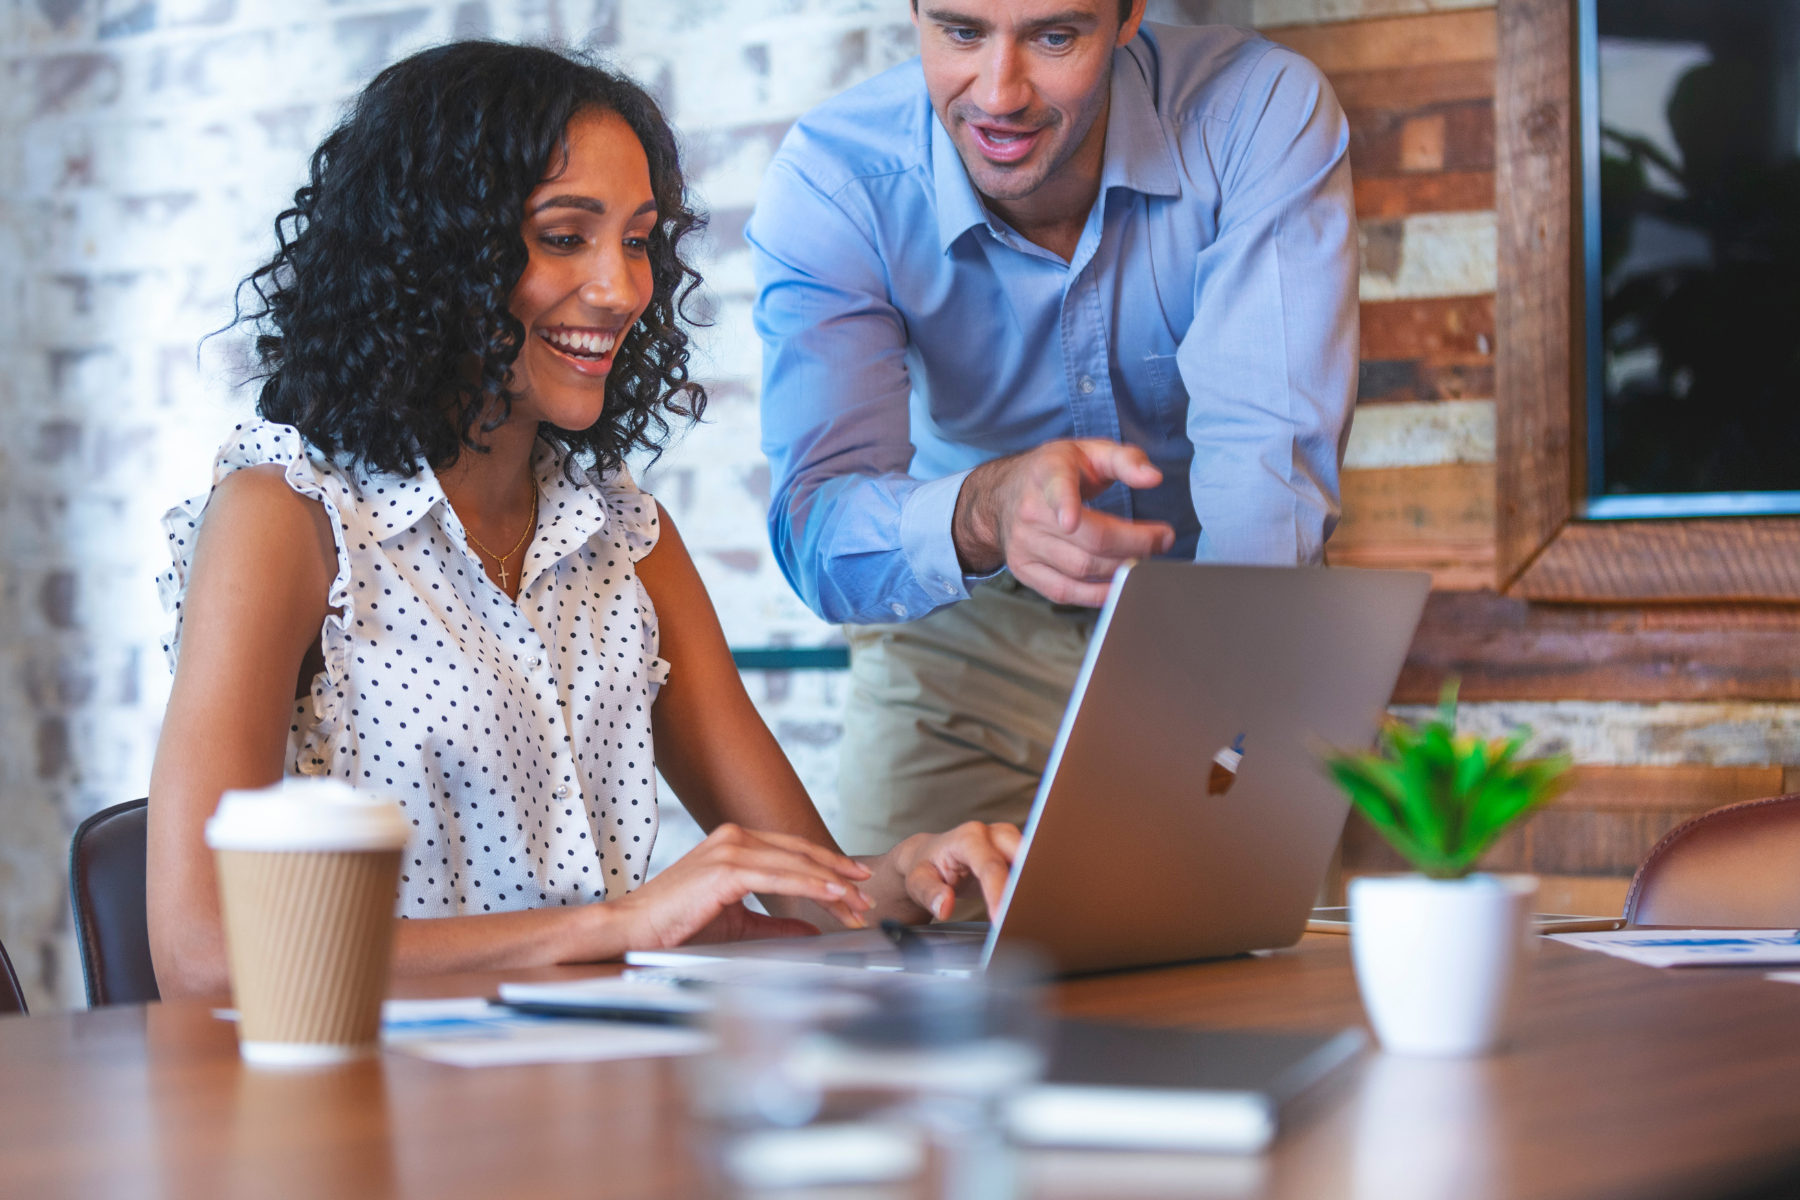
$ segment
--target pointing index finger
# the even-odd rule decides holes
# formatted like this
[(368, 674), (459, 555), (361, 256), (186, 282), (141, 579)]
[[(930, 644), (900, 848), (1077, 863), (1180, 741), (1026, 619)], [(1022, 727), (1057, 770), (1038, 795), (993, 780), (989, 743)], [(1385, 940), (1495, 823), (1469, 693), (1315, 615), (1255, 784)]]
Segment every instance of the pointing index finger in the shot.
[(1082, 515), (1081, 491), (1078, 482), (1059, 471), (1045, 481), (1042, 493), (1044, 502), (1050, 509), (1060, 530), (1065, 534), (1073, 534), (1079, 526)]
[(1147, 556), (1164, 552), (1172, 546), (1174, 538), (1173, 527), (1161, 521), (1134, 521), (1096, 510), (1089, 509), (1084, 511), (1074, 539), (1082, 548), (1096, 555), (1120, 560)]

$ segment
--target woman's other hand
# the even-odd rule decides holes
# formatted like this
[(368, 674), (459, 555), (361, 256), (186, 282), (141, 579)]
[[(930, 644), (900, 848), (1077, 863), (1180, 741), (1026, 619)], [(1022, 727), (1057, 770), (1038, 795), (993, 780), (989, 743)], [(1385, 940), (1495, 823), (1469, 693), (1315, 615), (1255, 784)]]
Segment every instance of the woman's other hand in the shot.
[(693, 941), (721, 941), (817, 934), (817, 928), (804, 921), (763, 916), (742, 907), (743, 899), (753, 893), (810, 899), (847, 927), (861, 928), (873, 902), (859, 886), (872, 876), (869, 867), (798, 836), (750, 830), (728, 822), (717, 827), (699, 846), (626, 897), (606, 905), (627, 916), (626, 943), (632, 949), (668, 948)]
[(990, 915), (997, 912), (1022, 837), (1018, 828), (1012, 824), (970, 821), (939, 835), (920, 834), (907, 838), (879, 859), (871, 860), (877, 871), (871, 889), (884, 900), (897, 891), (903, 891), (905, 898), (938, 921), (948, 919), (957, 896), (981, 893)]

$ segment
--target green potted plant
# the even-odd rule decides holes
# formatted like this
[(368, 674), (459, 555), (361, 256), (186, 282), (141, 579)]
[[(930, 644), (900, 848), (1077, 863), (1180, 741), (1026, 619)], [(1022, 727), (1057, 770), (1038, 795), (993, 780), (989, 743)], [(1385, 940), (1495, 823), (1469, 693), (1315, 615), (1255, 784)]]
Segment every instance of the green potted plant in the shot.
[(1455, 1056), (1489, 1053), (1503, 1037), (1529, 934), (1529, 909), (1538, 884), (1531, 876), (1497, 876), (1474, 872), (1478, 859), (1509, 827), (1550, 800), (1565, 786), (1572, 761), (1565, 755), (1532, 761), (1518, 757), (1531, 734), (1526, 728), (1506, 739), (1485, 739), (1456, 733), (1456, 680), (1445, 686), (1436, 717), (1416, 726), (1395, 720), (1384, 727), (1374, 752), (1328, 754), (1326, 767), (1360, 813), (1418, 873), (1359, 877), (1350, 885), (1353, 960), (1365, 1006), (1385, 1049), (1400, 1053)]

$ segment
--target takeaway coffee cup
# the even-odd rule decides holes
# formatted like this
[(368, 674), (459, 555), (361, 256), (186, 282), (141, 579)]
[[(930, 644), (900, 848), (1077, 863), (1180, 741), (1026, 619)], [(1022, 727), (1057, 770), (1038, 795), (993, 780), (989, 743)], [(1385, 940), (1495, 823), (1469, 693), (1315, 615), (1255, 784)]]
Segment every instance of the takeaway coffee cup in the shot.
[(226, 792), (206, 828), (206, 841), (215, 853), (242, 1057), (253, 1065), (306, 1066), (347, 1061), (373, 1053), (379, 1042), (381, 1006), (389, 979), (397, 879), (408, 828), (395, 801), (333, 780), (291, 779), (263, 790)]

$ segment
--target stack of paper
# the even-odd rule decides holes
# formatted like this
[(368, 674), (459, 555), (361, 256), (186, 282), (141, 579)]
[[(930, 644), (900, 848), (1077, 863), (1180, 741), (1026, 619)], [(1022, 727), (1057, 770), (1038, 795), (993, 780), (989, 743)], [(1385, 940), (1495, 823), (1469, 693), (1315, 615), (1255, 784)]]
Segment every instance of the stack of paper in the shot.
[(1552, 939), (1581, 949), (1597, 951), (1651, 967), (1800, 964), (1800, 943), (1794, 929), (1707, 929), (1685, 930), (1659, 929), (1630, 929), (1615, 931), (1552, 935)]
[(466, 1067), (597, 1061), (696, 1054), (712, 1047), (711, 1036), (695, 1029), (610, 1021), (571, 1021), (517, 1014), (478, 998), (435, 1001), (390, 1001), (384, 1006), (382, 1038), (385, 1049), (433, 1061)]

